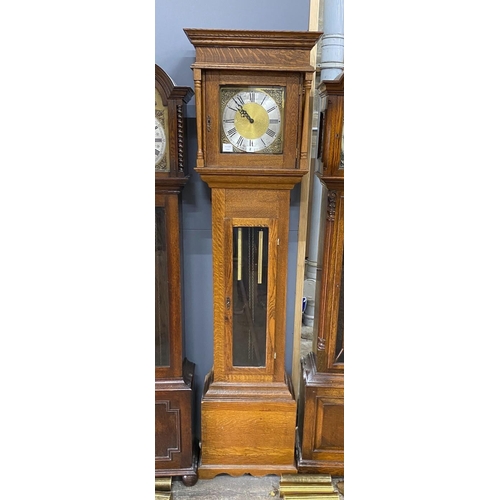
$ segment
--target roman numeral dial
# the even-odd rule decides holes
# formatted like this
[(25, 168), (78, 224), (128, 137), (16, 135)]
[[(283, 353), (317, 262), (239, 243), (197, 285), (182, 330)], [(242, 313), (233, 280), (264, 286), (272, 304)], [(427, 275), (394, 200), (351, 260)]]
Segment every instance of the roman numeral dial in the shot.
[(155, 117), (155, 165), (158, 165), (161, 161), (165, 153), (166, 147), (166, 136), (165, 131), (160, 121)]
[(238, 88), (228, 87), (221, 87), (221, 149), (223, 153), (240, 152), (251, 153), (282, 153), (282, 125), (284, 102), (284, 87), (254, 88)]

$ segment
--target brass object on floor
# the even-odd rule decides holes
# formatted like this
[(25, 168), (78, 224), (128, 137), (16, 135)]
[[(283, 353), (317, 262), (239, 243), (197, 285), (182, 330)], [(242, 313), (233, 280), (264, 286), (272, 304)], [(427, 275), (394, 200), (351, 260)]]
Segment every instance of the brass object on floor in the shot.
[(334, 490), (331, 475), (327, 474), (282, 474), (279, 486), (279, 495), (284, 500), (339, 500), (339, 494)]
[(280, 484), (279, 490), (280, 496), (294, 494), (292, 495), (303, 494), (310, 494), (329, 493), (333, 493), (335, 492), (332, 484), (308, 484), (282, 485)]
[(171, 500), (171, 492), (169, 491), (155, 491), (155, 500)]
[(171, 491), (172, 479), (172, 477), (162, 477), (160, 478), (155, 478), (155, 490), (166, 491)]
[(172, 477), (162, 477), (160, 478), (155, 478), (155, 500), (172, 500), (171, 493)]
[(280, 484), (292, 484), (301, 483), (324, 484), (331, 484), (332, 482), (331, 475), (327, 474), (282, 474), (281, 477)]
[(330, 494), (313, 494), (285, 495), (282, 500), (339, 500), (340, 498), (339, 493), (334, 493)]

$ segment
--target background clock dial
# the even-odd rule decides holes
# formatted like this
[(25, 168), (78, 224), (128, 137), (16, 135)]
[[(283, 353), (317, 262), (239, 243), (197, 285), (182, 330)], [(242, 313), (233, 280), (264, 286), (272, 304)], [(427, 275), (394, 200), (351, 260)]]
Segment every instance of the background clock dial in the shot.
[(162, 172), (170, 172), (170, 162), (169, 139), (169, 115), (167, 106), (163, 104), (162, 99), (157, 89), (155, 89), (155, 171)]
[(222, 115), (222, 152), (240, 152), (257, 153), (261, 152), (268, 153), (280, 153), (282, 149), (282, 113), (284, 98), (284, 88), (269, 88), (265, 89), (257, 88), (222, 88), (221, 93)]
[(162, 125), (159, 120), (155, 117), (155, 165), (159, 164), (163, 158), (166, 148), (166, 137), (164, 129)]

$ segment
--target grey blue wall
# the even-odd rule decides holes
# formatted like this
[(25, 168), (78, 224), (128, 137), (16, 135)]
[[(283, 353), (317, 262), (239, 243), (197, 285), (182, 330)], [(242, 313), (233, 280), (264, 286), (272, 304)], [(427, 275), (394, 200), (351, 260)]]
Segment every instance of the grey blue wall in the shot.
[[(211, 216), (210, 190), (194, 170), (196, 153), (195, 97), (187, 105), (187, 162), (190, 178), (182, 194), (182, 216), (184, 331), (185, 356), (196, 364), (195, 375), (197, 424), (196, 429), (199, 438), (199, 405), (205, 375), (210, 371), (213, 363), (213, 320)], [(194, 87), (191, 65), (194, 61), (195, 50), (185, 35), (183, 28), (256, 29), (263, 30), (307, 30), (309, 22), (309, 0), (255, 0), (251, 2), (215, 0), (156, 0), (155, 29), (155, 61), (174, 81), (176, 85)], [(286, 342), (286, 369), (291, 375), (296, 269), (300, 186), (296, 186), (291, 193), (287, 311)]]

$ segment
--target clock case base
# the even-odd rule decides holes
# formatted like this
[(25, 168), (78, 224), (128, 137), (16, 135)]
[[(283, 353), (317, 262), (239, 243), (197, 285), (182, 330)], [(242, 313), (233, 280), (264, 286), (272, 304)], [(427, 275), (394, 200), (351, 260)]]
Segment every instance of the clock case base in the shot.
[(299, 473), (326, 473), (336, 477), (344, 477), (344, 373), (318, 372), (317, 370), (315, 353), (311, 352), (301, 360), (302, 375), (298, 414), (299, 415), (296, 442), (297, 465)]
[[(197, 441), (193, 440), (192, 411), (194, 400), (193, 384), (195, 364), (185, 359), (183, 363), (183, 377), (155, 380), (155, 412), (156, 428), (163, 426), (168, 426), (168, 431), (162, 436), (156, 436), (155, 477), (180, 476), (184, 484), (188, 486), (194, 485), (198, 479), (198, 466), (199, 446)], [(163, 449), (161, 455), (157, 452), (160, 445)]]
[(201, 402), (202, 412), (202, 455), (198, 471), (201, 479), (210, 479), (221, 473), (239, 476), (247, 473), (256, 476), (263, 476), (269, 474), (296, 473), (294, 450), (295, 446), (296, 404), (290, 379), (286, 373), (284, 382), (252, 383), (213, 382), (213, 370), (205, 378), (205, 391)]

